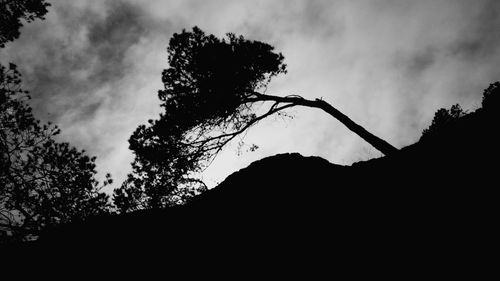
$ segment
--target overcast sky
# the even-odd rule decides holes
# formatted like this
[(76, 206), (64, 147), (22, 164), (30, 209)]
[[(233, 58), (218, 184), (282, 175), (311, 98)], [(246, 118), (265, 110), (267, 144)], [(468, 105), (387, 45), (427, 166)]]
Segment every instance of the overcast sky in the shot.
[[(60, 138), (98, 157), (97, 163), (100, 176), (111, 171), (117, 188), (129, 171), (133, 155), (128, 149), (128, 139), (137, 126), (158, 117), (160, 110), (157, 91), (162, 88), (161, 71), (168, 67), (166, 48), (172, 34), (196, 25), (206, 32), (221, 36), (228, 32), (271, 44), (284, 55), (289, 72), (272, 82), (268, 93), (278, 95), (299, 94), (307, 98), (321, 97), (370, 131), (399, 148), (416, 142), (423, 129), (429, 125), (436, 109), (459, 103), (465, 108), (473, 110), (480, 105), (482, 92), (489, 84), (500, 79), (500, 1), (494, 0), (348, 0), (344, 1), (286, 0), (239, 1), (235, 0), (174, 0), (170, 1), (138, 0), (48, 0), (52, 5), (44, 21), (37, 21), (21, 28), (21, 38), (0, 51), (2, 63), (12, 61), (18, 65), (24, 77), (24, 88), (30, 90), (35, 116), (45, 121), (53, 121), (63, 130)], [(279, 153), (290, 152), (320, 156), (334, 163), (347, 165), (357, 161), (380, 156), (379, 153), (328, 115), (318, 110), (294, 108), (290, 111), (295, 119), (270, 118), (248, 132), (245, 140), (261, 147), (255, 152), (244, 152), (238, 157), (235, 145), (230, 146), (205, 173), (204, 180), (212, 187), (231, 173), (258, 159)]]

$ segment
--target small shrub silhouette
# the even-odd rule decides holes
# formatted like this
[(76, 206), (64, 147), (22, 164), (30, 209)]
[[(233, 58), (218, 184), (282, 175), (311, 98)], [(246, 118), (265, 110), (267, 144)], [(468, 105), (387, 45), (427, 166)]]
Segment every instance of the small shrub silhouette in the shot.
[(421, 139), (425, 139), (429, 137), (437, 134), (444, 130), (456, 122), (460, 118), (468, 114), (463, 110), (459, 104), (455, 104), (449, 109), (442, 108), (438, 110), (435, 114), (431, 124), (428, 128), (423, 130), (422, 134)]

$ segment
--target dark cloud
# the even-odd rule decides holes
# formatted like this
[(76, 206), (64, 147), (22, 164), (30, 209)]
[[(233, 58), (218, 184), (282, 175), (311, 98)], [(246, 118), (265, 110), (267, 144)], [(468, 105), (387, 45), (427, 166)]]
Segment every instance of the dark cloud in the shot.
[(102, 21), (89, 24), (89, 31), (88, 35), (90, 50), (98, 60), (98, 68), (91, 74), (90, 80), (99, 82), (115, 80), (123, 76), (126, 71), (128, 66), (124, 60), (126, 52), (130, 47), (138, 42), (141, 37), (146, 36), (149, 30), (146, 25), (147, 19), (141, 11), (141, 8), (128, 3), (113, 2), (108, 8), (109, 11), (107, 17)]
[(480, 102), (482, 91), (488, 84), (499, 79), (500, 71), (492, 68), (500, 57), (500, 1), (479, 1), (473, 5), (466, 1), (457, 1), (454, 12), (446, 15), (447, 10), (442, 11), (442, 17), (430, 17), (431, 22), (417, 22), (419, 35), (412, 45), (408, 44), (400, 50), (396, 50), (392, 58), (393, 71), (397, 73), (398, 81), (394, 83), (397, 92), (392, 101), (397, 111), (396, 118), (398, 132), (397, 139), (403, 139), (410, 134), (417, 140), (422, 130), (429, 126), (435, 111), (442, 107), (449, 107), (454, 104), (459, 103), (467, 109)]
[(419, 50), (407, 58), (402, 62), (404, 66), (404, 74), (410, 79), (419, 79), (422, 74), (433, 65), (436, 61), (436, 52), (435, 48), (428, 47), (423, 50)]
[(500, 2), (492, 0), (484, 2), (482, 7), (471, 25), (467, 26), (462, 32), (461, 37), (449, 47), (449, 53), (454, 56), (456, 56), (460, 59), (473, 60), (481, 60), (490, 57), (493, 53), (498, 52), (498, 48), (500, 44)]
[[(80, 120), (92, 116), (106, 98), (98, 91), (103, 87), (112, 85), (122, 79), (132, 66), (132, 62), (127, 60), (127, 51), (149, 33), (151, 24), (140, 7), (127, 2), (117, 1), (105, 1), (99, 6), (89, 6), (78, 9), (67, 3), (59, 2), (53, 4), (54, 8), (50, 11), (46, 24), (33, 25), (22, 31), (27, 34), (12, 45), (8, 52), (13, 61), (19, 64), (25, 75), (25, 87), (32, 92), (34, 110), (39, 118), (57, 122), (60, 117), (70, 111), (75, 118)], [(18, 48), (22, 48), (32, 42), (36, 42), (38, 49), (18, 52)], [(109, 95), (120, 95), (111, 91)]]
[(333, 1), (326, 0), (304, 1), (274, 1), (266, 2), (268, 5), (266, 12), (256, 13), (255, 16), (245, 18), (240, 29), (246, 36), (260, 40), (279, 42), (283, 38), (290, 35), (304, 37), (315, 40), (330, 40), (341, 35), (345, 28), (345, 23), (336, 8), (338, 5)]
[[(344, 30), (344, 22), (339, 18), (337, 13), (335, 13), (335, 4), (331, 1), (326, 1), (306, 1), (302, 2), (302, 8), (297, 10), (301, 13), (295, 21), (301, 33), (311, 36), (312, 35), (317, 35), (329, 39)], [(298, 22), (297, 19), (301, 19)]]

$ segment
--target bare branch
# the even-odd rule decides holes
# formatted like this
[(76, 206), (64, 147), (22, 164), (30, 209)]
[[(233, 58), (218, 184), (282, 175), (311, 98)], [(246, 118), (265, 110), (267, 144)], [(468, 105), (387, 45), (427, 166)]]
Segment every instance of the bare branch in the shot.
[(399, 150), (384, 140), (374, 135), (352, 120), (341, 112), (325, 101), (321, 99), (311, 100), (307, 100), (302, 97), (294, 95), (283, 97), (254, 93), (257, 99), (261, 101), (272, 101), (282, 103), (289, 103), (291, 104), (321, 109), (338, 120), (348, 128), (366, 141), (379, 151), (386, 155), (391, 155), (397, 152)]

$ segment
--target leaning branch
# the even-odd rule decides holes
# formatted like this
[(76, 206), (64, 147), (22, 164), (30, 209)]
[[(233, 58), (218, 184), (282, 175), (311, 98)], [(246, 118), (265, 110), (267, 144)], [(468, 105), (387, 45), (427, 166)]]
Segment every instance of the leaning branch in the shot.
[(384, 140), (374, 135), (355, 122), (338, 110), (328, 103), (320, 99), (308, 100), (296, 95), (283, 97), (268, 95), (254, 92), (255, 100), (262, 101), (272, 101), (280, 103), (285, 103), (321, 109), (338, 120), (350, 130), (355, 133), (385, 155), (393, 155), (399, 150)]

